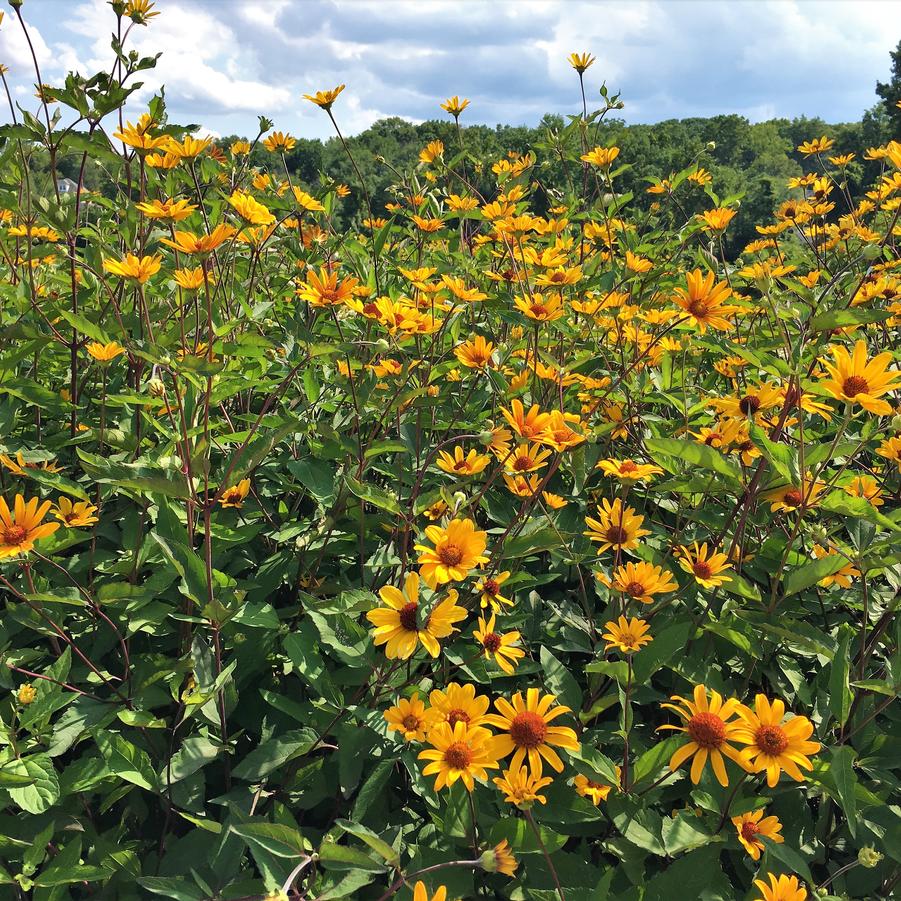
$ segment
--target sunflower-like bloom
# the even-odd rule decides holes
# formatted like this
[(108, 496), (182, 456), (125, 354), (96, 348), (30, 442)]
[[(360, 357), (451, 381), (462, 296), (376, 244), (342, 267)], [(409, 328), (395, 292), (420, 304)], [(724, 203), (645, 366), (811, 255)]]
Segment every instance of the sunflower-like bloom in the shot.
[(869, 502), (872, 506), (877, 507), (882, 506), (884, 502), (882, 490), (879, 484), (872, 476), (866, 475), (861, 475), (853, 477), (848, 485), (844, 486), (844, 491), (850, 495), (855, 497), (859, 497)]
[(460, 115), (471, 102), (465, 98), (461, 100), (457, 95), (452, 96), (439, 105), (439, 106), (455, 118), (459, 118)]
[(476, 336), (471, 339), (458, 345), (454, 350), (455, 355), (460, 363), (468, 368), (479, 369), (484, 369), (491, 366), (491, 359), (494, 345), (481, 336)]
[(228, 202), (243, 219), (255, 225), (268, 225), (275, 222), (275, 217), (269, 209), (247, 192), (237, 189), (228, 198)]
[(559, 296), (536, 293), (529, 297), (521, 296), (515, 298), (514, 303), (517, 309), (527, 317), (537, 322), (549, 322), (559, 320), (564, 314), (564, 308)]
[(797, 150), (805, 156), (823, 153), (832, 148), (834, 144), (834, 140), (825, 136), (804, 142), (797, 147)]
[(700, 545), (695, 541), (691, 549), (682, 545), (680, 549), (679, 563), (682, 569), (692, 575), (699, 584), (706, 588), (714, 588), (728, 581), (731, 575), (723, 574), (725, 570), (733, 568), (726, 555), (717, 551), (711, 546), (709, 550), (706, 542)]
[(609, 168), (612, 163), (620, 153), (620, 148), (614, 146), (609, 147), (595, 147), (590, 151), (580, 156), (582, 161), (601, 168)]
[(292, 186), (292, 192), (296, 202), (304, 210), (310, 212), (320, 212), (326, 210), (321, 202), (308, 193), (296, 186)]
[(436, 525), (428, 526), (425, 530), (426, 536), (433, 546), (423, 545), (415, 545), (415, 549), (420, 552), (418, 562), (423, 581), (434, 590), (438, 585), (451, 581), (463, 581), (471, 569), (480, 564), (489, 562), (484, 553), (487, 543), (487, 532), (477, 530), (471, 519), (452, 519), (444, 529)]
[[(827, 588), (835, 584), (846, 589), (851, 587), (853, 581), (861, 575), (860, 571), (852, 562), (848, 561), (837, 571), (819, 580), (817, 584)], [(835, 557), (839, 556), (838, 551), (831, 549), (827, 549), (817, 543), (812, 546), (813, 555), (818, 559), (828, 556)], [(842, 555), (847, 560), (844, 554)]]
[(610, 586), (614, 590), (624, 594), (635, 600), (648, 604), (653, 603), (654, 595), (670, 592), (676, 590), (678, 586), (670, 573), (662, 568), (647, 562), (630, 562), (615, 568)]
[(297, 292), (298, 297), (309, 302), (313, 307), (325, 307), (347, 302), (353, 295), (353, 289), (358, 285), (358, 280), (350, 275), (340, 280), (337, 271), (330, 271), (324, 267), (320, 267), (319, 274), (312, 270), (307, 273), (307, 281), (301, 284)]
[(511, 576), (509, 570), (481, 578), (476, 585), (475, 591), (480, 593), (480, 604), (482, 608), (490, 607), (493, 612), (501, 612), (504, 606), (513, 606), (513, 601), (501, 594), (501, 586)]
[(770, 502), (772, 512), (810, 509), (816, 505), (817, 498), (827, 486), (821, 482), (802, 482), (800, 486), (790, 484), (775, 487), (762, 493), (761, 497)]
[(632, 482), (646, 479), (654, 475), (663, 473), (663, 469), (652, 464), (640, 464), (630, 459), (618, 460), (610, 458), (599, 461), (596, 468), (601, 469), (605, 475), (617, 478), (624, 482)]
[(728, 778), (723, 757), (729, 758), (744, 768), (740, 751), (729, 743), (737, 740), (742, 726), (741, 721), (736, 719), (740, 705), (736, 699), (723, 700), (719, 693), (711, 690), (708, 702), (708, 691), (705, 685), (696, 685), (692, 701), (676, 695), (671, 698), (679, 704), (664, 703), (660, 705), (677, 713), (684, 722), (681, 726), (668, 725), (660, 726), (659, 730), (669, 729), (684, 732), (690, 740), (673, 754), (669, 764), (670, 770), (674, 771), (693, 756), (690, 777), (692, 782), (697, 785), (709, 757), (714, 774), (721, 785), (728, 786)]
[(239, 481), (237, 485), (232, 486), (226, 489), (222, 494), (220, 498), (220, 504), (225, 508), (233, 508), (240, 509), (249, 492), (250, 486), (250, 479), (246, 478)]
[(121, 141), (126, 145), (142, 152), (149, 152), (163, 147), (169, 142), (169, 137), (165, 135), (159, 136), (150, 135), (150, 131), (154, 124), (150, 115), (145, 113), (140, 117), (136, 126), (129, 122), (121, 132), (114, 132), (113, 137)]
[(493, 658), (500, 668), (508, 675), (512, 675), (520, 659), (525, 656), (525, 652), (517, 646), (520, 640), (520, 633), (516, 631), (501, 633), (495, 632), (496, 620), (496, 614), (492, 612), (486, 623), (485, 617), (478, 617), (478, 627), (473, 634), (475, 638), (483, 648), (485, 659)]
[(175, 239), (161, 238), (160, 242), (186, 254), (206, 254), (211, 252), (238, 233), (234, 227), (220, 222), (212, 232), (206, 235), (198, 235), (185, 231), (175, 231)]
[(753, 417), (782, 403), (785, 396), (784, 390), (780, 387), (764, 383), (760, 385), (747, 387), (744, 394), (720, 398), (712, 398), (709, 405), (730, 417), (737, 418)]
[(697, 216), (705, 223), (706, 230), (719, 231), (724, 231), (736, 213), (735, 209), (725, 208), (716, 208), (714, 209), (705, 211)]
[(38, 498), (33, 498), (26, 502), (21, 494), (16, 494), (13, 511), (11, 514), (5, 499), (0, 496), (0, 559), (27, 553), (33, 549), (35, 542), (52, 534), (60, 527), (60, 523), (41, 522), (52, 506), (49, 500), (41, 502)]
[(296, 146), (296, 138), (287, 133), (279, 131), (275, 131), (262, 141), (264, 146), (269, 152), (288, 152)]
[[(611, 785), (593, 780), (582, 774), (578, 774), (574, 779), (573, 786), (578, 795), (588, 798), (597, 807), (602, 801), (606, 800), (613, 788)], [(618, 779), (621, 776), (621, 768), (617, 765), (615, 768)]]
[(496, 739), (497, 756), (504, 758), (513, 753), (510, 768), (516, 770), (527, 761), (531, 771), (538, 776), (542, 774), (542, 759), (546, 760), (557, 773), (562, 772), (563, 764), (553, 746), (578, 752), (580, 745), (574, 730), (568, 727), (556, 727), (549, 724), (559, 716), (571, 712), (569, 707), (556, 704), (556, 698), (552, 693), (541, 696), (538, 688), (528, 688), (525, 697), (520, 691), (514, 694), (511, 702), (503, 698), (495, 699), (494, 706), (499, 713), (487, 715), (486, 722), (503, 731)]
[(400, 732), (405, 742), (424, 741), (428, 732), (434, 724), (435, 720), (434, 712), (427, 709), (424, 703), (419, 697), (418, 693), (414, 693), (409, 699), (401, 698), (396, 705), (383, 712), (388, 732)]
[(424, 882), (420, 880), (415, 883), (413, 894), (413, 901), (446, 901), (447, 895), (447, 891), (446, 886), (440, 885), (430, 897), (427, 887)]
[(587, 528), (582, 534), (599, 543), (598, 554), (612, 548), (623, 550), (632, 549), (638, 546), (638, 539), (650, 533), (641, 527), (645, 517), (637, 514), (632, 506), (624, 506), (620, 498), (616, 498), (612, 503), (605, 498), (597, 508), (598, 518), (586, 517), (585, 521)]
[(809, 719), (803, 716), (791, 716), (785, 723), (785, 706), (783, 701), (776, 699), (772, 703), (762, 694), (757, 694), (754, 710), (742, 705), (737, 708), (742, 724), (735, 739), (749, 747), (741, 751), (742, 764), (750, 771), (756, 773), (766, 771), (768, 787), (776, 787), (783, 769), (794, 781), (803, 781), (805, 777), (799, 768), (813, 769), (808, 756), (818, 753), (821, 748), (820, 742), (808, 740), (813, 731), (813, 726)]
[(458, 723), (462, 723), (469, 727), (484, 725), (490, 701), (487, 696), (477, 695), (475, 686), (471, 683), (461, 684), (453, 682), (448, 684), (444, 690), (436, 689), (431, 692), (429, 698), (431, 714), (433, 718), (433, 724), (445, 722), (452, 728)]
[(451, 727), (447, 722), (438, 724), (430, 730), (427, 740), (432, 747), (419, 753), (419, 759), (431, 761), (423, 768), (423, 776), (436, 775), (435, 790), (440, 791), (443, 787), (452, 785), (459, 779), (469, 791), (473, 791), (475, 779), (487, 780), (487, 769), (498, 769), (498, 755), (495, 738), (489, 729), (469, 726), (461, 721)]
[(589, 53), (581, 53), (573, 52), (566, 58), (571, 66), (581, 75), (594, 63), (595, 57)]
[(761, 893), (761, 897), (753, 901), (805, 901), (808, 897), (808, 892), (800, 882), (797, 876), (781, 874), (777, 877), (772, 873), (768, 873), (769, 884), (761, 879), (755, 879), (754, 883)]
[(511, 877), (515, 874), (518, 867), (518, 863), (506, 839), (493, 847), (486, 850), (481, 856), (481, 867), (488, 872), (498, 872)]
[(106, 344), (102, 344), (98, 342), (91, 342), (86, 345), (87, 352), (92, 358), (101, 362), (109, 362), (125, 352), (124, 348), (114, 341)]
[(492, 780), (504, 796), (505, 802), (512, 804), (521, 809), (529, 809), (536, 801), (542, 804), (546, 804), (546, 797), (540, 794), (541, 790), (553, 782), (553, 778), (544, 776), (539, 772), (530, 772), (527, 766), (511, 767), (502, 773), (502, 777), (496, 777)]
[(891, 462), (895, 463), (900, 473), (901, 471), (901, 437), (891, 437), (883, 440), (876, 450), (876, 454)]
[(523, 438), (536, 440), (543, 437), (551, 418), (550, 414), (541, 412), (537, 404), (533, 404), (529, 411), (525, 412), (522, 403), (518, 400), (512, 400), (510, 410), (501, 407), (501, 413), (516, 434)]
[(439, 451), (436, 465), (442, 470), (452, 475), (463, 476), (471, 476), (481, 473), (492, 460), (489, 454), (479, 454), (475, 449), (471, 449), (466, 454), (461, 446), (457, 445), (453, 449), (453, 454), (445, 451)]
[(39, 470), (54, 473), (61, 472), (61, 468), (48, 459), (40, 462), (34, 462), (26, 461), (22, 452), (20, 451), (16, 453), (15, 459), (5, 454), (0, 454), (0, 465), (15, 475), (25, 475), (28, 470)]
[(852, 355), (843, 347), (834, 345), (831, 349), (835, 363), (823, 362), (830, 378), (821, 382), (823, 388), (835, 398), (860, 405), (868, 411), (877, 415), (889, 415), (892, 411), (890, 404), (879, 398), (901, 386), (901, 372), (886, 369), (893, 358), (890, 352), (881, 353), (868, 361), (865, 341), (857, 340)]
[(177, 285), (184, 290), (197, 290), (206, 283), (213, 284), (215, 280), (212, 271), (204, 271), (203, 267), (176, 269), (173, 273), (173, 278)]
[(719, 330), (730, 330), (732, 325), (726, 317), (735, 313), (734, 308), (724, 306), (724, 302), (733, 294), (727, 282), (715, 283), (714, 273), (710, 272), (705, 276), (699, 268), (686, 274), (687, 288), (677, 287), (675, 301), (691, 318), (702, 334), (710, 327)]
[(367, 617), (374, 627), (373, 640), (377, 646), (384, 644), (386, 656), (390, 659), (409, 659), (420, 643), (434, 659), (440, 655), (439, 638), (444, 638), (456, 631), (454, 624), (467, 617), (465, 609), (456, 605), (457, 592), (452, 590), (447, 597), (434, 607), (421, 625), (419, 621), (419, 576), (415, 573), (409, 573), (405, 580), (403, 591), (393, 586), (383, 586), (379, 592), (381, 599), (387, 606), (368, 611)]
[(538, 442), (561, 453), (586, 441), (585, 435), (573, 429), (573, 425), (580, 427), (584, 426), (578, 415), (569, 413), (564, 413), (559, 410), (554, 410), (549, 414), (550, 418), (543, 434), (535, 438)]
[(536, 471), (543, 468), (547, 465), (547, 460), (551, 455), (551, 451), (543, 449), (535, 444), (530, 445), (525, 444), (517, 447), (506, 459), (504, 463), (505, 469), (513, 473), (527, 473)]
[(96, 523), (100, 520), (95, 514), (98, 508), (86, 501), (74, 503), (67, 497), (60, 497), (55, 508), (51, 511), (54, 517), (68, 527), (84, 527)]
[(617, 621), (609, 621), (604, 624), (606, 631), (601, 635), (606, 641), (605, 650), (616, 648), (625, 654), (630, 654), (640, 650), (645, 644), (649, 643), (654, 639), (649, 634), (649, 627), (646, 621), (639, 618), (628, 619), (624, 616), (620, 616)]
[(746, 812), (741, 815), (732, 818), (732, 823), (736, 828), (739, 841), (754, 861), (759, 860), (766, 847), (758, 836), (762, 836), (776, 843), (784, 843), (784, 838), (780, 833), (783, 825), (775, 815), (763, 817), (765, 810), (761, 809), (751, 812)]
[(162, 259), (161, 254), (156, 254), (139, 257), (133, 254), (129, 253), (120, 261), (108, 259), (103, 259), (103, 267), (105, 271), (118, 276), (136, 281), (141, 284), (145, 284), (150, 278), (160, 270)]
[(337, 98), (345, 88), (346, 84), (341, 84), (334, 88), (323, 91), (319, 91), (312, 95), (304, 94), (304, 98), (318, 106), (324, 110), (329, 111)]
[(165, 200), (155, 200), (135, 204), (136, 208), (148, 218), (168, 222), (179, 222), (189, 217), (198, 207), (183, 199), (167, 199)]

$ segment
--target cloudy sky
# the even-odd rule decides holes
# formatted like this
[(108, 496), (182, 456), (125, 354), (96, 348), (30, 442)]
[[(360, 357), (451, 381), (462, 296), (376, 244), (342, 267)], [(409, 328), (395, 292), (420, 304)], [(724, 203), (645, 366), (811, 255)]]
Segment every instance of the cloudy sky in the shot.
[[(622, 93), (627, 121), (650, 122), (668, 118), (738, 112), (755, 121), (775, 116), (818, 115), (831, 122), (853, 120), (876, 101), (873, 84), (889, 74), (889, 52), (901, 37), (901, 3), (893, 0), (817, 2), (813, 0), (610, 0), (294, 0), (156, 0), (158, 15), (148, 27), (133, 27), (128, 43), (144, 54), (164, 52), (155, 72), (141, 74), (146, 83), (130, 109), (136, 116), (152, 92), (164, 82), (172, 121), (194, 122), (216, 135), (256, 133), (256, 114), (271, 116), (278, 128), (309, 138), (330, 134), (326, 115), (300, 98), (303, 93), (348, 84), (334, 110), (344, 131), (354, 134), (385, 115), (418, 121), (443, 115), (437, 104), (454, 93), (471, 99), (464, 122), (535, 124), (544, 112), (575, 113), (579, 105), (578, 80), (565, 58), (571, 51), (591, 51), (598, 60), (585, 76), (591, 98), (603, 82)], [(23, 10), (46, 83), (57, 83), (70, 68), (86, 74), (111, 67), (110, 37), (115, 18), (106, 0), (26, 0)], [(35, 104), (31, 62), (18, 24), (8, 11), (0, 30), (0, 62), (7, 64), (15, 100), (29, 108)]]

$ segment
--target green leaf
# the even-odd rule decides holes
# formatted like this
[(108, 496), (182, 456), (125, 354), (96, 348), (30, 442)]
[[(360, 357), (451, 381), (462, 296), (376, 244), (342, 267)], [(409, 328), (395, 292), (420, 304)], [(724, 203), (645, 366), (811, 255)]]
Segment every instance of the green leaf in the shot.
[(855, 631), (846, 623), (840, 627), (838, 646), (830, 666), (829, 679), (829, 708), (837, 723), (840, 727), (844, 726), (849, 716), (853, 697), (849, 684), (849, 679), (851, 663), (849, 649)]
[(852, 766), (856, 756), (853, 748), (843, 745), (832, 749), (829, 769), (835, 784), (838, 802), (845, 814), (852, 837), (856, 837), (857, 825), (857, 804), (855, 792), (857, 784), (857, 778)]
[(362, 483), (347, 473), (344, 478), (347, 486), (353, 494), (368, 504), (396, 515), (400, 515), (402, 511), (395, 496), (382, 489), (369, 484)]
[(155, 531), (150, 534), (160, 546), (164, 554), (181, 577), (184, 585), (183, 591), (196, 605), (203, 606), (209, 599), (209, 590), (205, 565), (199, 553), (187, 545), (185, 533), (177, 517), (165, 502), (161, 502), (159, 509)]
[(96, 744), (110, 771), (124, 780), (149, 791), (156, 791), (158, 787), (157, 779), (148, 754), (117, 734), (109, 731), (97, 731), (94, 736)]
[(266, 822), (246, 822), (236, 825), (232, 824), (229, 830), (242, 838), (250, 845), (254, 845), (263, 850), (278, 857), (293, 859), (306, 854), (306, 847), (301, 833), (296, 829), (286, 825)]
[(577, 681), (563, 664), (543, 645), (540, 649), (540, 663), (544, 673), (545, 682), (550, 691), (557, 696), (561, 703), (576, 711), (581, 707), (582, 699), (582, 691)]
[(798, 593), (840, 570), (847, 562), (846, 558), (840, 554), (829, 554), (829, 555), (810, 561), (791, 571), (783, 580), (783, 591), (785, 598)]
[(648, 438), (645, 443), (650, 454), (658, 463), (670, 472), (677, 473), (683, 471), (685, 463), (722, 475), (730, 482), (737, 485), (741, 483), (741, 469), (717, 450), (706, 445), (690, 440), (666, 438)]
[(367, 827), (348, 820), (338, 819), (336, 825), (360, 839), (387, 862), (391, 867), (396, 868), (400, 866), (400, 858), (398, 852), (389, 844), (382, 839), (374, 832)]
[(322, 866), (331, 870), (350, 870), (359, 869), (369, 872), (384, 872), (386, 868), (384, 863), (375, 860), (359, 849), (337, 844), (327, 840), (322, 843), (319, 850), (319, 859)]
[(290, 760), (308, 753), (318, 741), (318, 735), (309, 727), (288, 731), (282, 735), (264, 742), (248, 754), (233, 771), (233, 777), (247, 781), (259, 781)]
[(13, 776), (18, 775), (30, 779), (30, 784), (18, 787), (6, 786), (6, 790), (13, 801), (26, 812), (32, 814), (41, 814), (50, 809), (60, 799), (60, 789), (59, 780), (52, 760), (45, 754), (38, 754), (10, 761), (3, 768)]
[(146, 876), (137, 878), (137, 883), (143, 888), (154, 894), (162, 896), (173, 901), (203, 901), (208, 895), (195, 885), (180, 877), (162, 877)]
[(821, 313), (813, 317), (810, 322), (811, 331), (829, 331), (850, 326), (884, 321), (892, 316), (891, 311), (880, 309), (855, 308), (837, 310)]
[(787, 843), (777, 843), (762, 835), (758, 835), (757, 839), (763, 842), (766, 850), (762, 868), (763, 871), (769, 871), (770, 867), (768, 866), (770, 858), (777, 860), (786, 866), (790, 872), (800, 876), (810, 885), (815, 884), (807, 861)]

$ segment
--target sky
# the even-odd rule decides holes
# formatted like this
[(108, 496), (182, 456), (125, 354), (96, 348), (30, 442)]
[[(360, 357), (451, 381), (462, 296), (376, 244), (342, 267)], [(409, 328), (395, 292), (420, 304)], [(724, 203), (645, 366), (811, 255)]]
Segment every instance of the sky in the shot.
[[(454, 93), (472, 101), (462, 118), (464, 124), (536, 124), (544, 113), (577, 113), (581, 105), (577, 76), (565, 59), (571, 51), (588, 51), (598, 58), (585, 75), (590, 107), (602, 83), (621, 94), (626, 107), (617, 115), (629, 122), (653, 122), (671, 118), (737, 113), (755, 121), (774, 117), (819, 116), (829, 122), (853, 121), (876, 102), (875, 81), (889, 78), (890, 52), (901, 38), (901, 0), (626, 0), (276, 0), (155, 0), (159, 16), (131, 30), (127, 45), (146, 55), (163, 52), (156, 69), (137, 76), (145, 84), (130, 101), (129, 112), (134, 119), (163, 83), (171, 122), (196, 124), (212, 135), (256, 135), (258, 114), (274, 119), (276, 128), (303, 137), (328, 137), (332, 132), (328, 117), (301, 95), (347, 83), (333, 110), (343, 132), (351, 135), (390, 115), (416, 122), (445, 115), (438, 104)], [(60, 83), (70, 69), (86, 75), (112, 67), (110, 41), (116, 18), (106, 0), (26, 0), (22, 9), (46, 84)], [(8, 67), (13, 100), (34, 111), (34, 74), (26, 42), (10, 10), (0, 26), (0, 62)]]

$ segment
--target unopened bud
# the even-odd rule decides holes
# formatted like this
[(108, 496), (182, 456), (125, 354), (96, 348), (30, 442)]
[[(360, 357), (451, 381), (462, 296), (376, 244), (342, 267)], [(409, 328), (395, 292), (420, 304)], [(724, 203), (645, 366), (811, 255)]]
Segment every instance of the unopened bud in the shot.
[(153, 378), (149, 380), (147, 387), (148, 392), (151, 396), (159, 398), (165, 395), (166, 391), (164, 383), (159, 378)]
[(858, 863), (865, 868), (875, 868), (879, 863), (883, 859), (884, 855), (876, 851), (874, 847), (866, 846), (861, 848), (858, 854)]
[(716, 142), (714, 141), (709, 141), (706, 146), (706, 147), (708, 151), (712, 151), (716, 149)]

